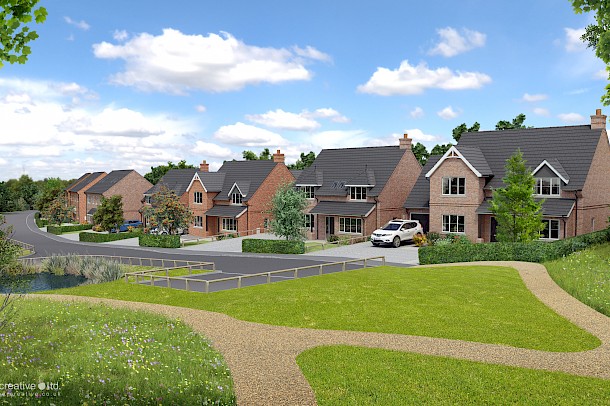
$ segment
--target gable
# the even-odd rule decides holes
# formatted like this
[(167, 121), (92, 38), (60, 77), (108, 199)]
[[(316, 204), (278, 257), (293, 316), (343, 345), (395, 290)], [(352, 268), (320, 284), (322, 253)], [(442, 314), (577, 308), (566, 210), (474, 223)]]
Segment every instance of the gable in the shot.
[(451, 160), (453, 159), (460, 160), (478, 177), (483, 177), (484, 175), (470, 162), (466, 158), (456, 147), (457, 146), (452, 146), (439, 160), (425, 175), (428, 178), (441, 167), (443, 163), (447, 160)]

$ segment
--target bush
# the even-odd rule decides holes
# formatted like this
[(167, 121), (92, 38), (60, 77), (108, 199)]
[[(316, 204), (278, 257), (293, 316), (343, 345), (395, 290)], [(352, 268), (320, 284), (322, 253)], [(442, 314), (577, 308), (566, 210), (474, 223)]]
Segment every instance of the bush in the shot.
[(59, 226), (57, 225), (48, 225), (47, 228), (47, 232), (57, 235), (60, 235), (66, 232), (86, 230), (92, 229), (93, 226), (90, 224), (78, 224), (76, 225)]
[(99, 283), (115, 281), (121, 278), (125, 272), (124, 268), (118, 262), (97, 257), (84, 257), (76, 255), (69, 255), (65, 256), (53, 256), (43, 261), (41, 265), (41, 271), (50, 273), (56, 275), (67, 275), (82, 276), (86, 278), (89, 283)]
[(125, 233), (116, 233), (102, 234), (87, 232), (83, 232), (79, 233), (79, 241), (86, 242), (90, 242), (101, 243), (115, 241), (132, 238), (138, 237), (143, 234), (138, 230), (134, 230), (133, 232)]
[(484, 243), (480, 244), (443, 242), (448, 239), (437, 240), (434, 246), (423, 247), (419, 249), (419, 264), (431, 264), (480, 261), (520, 261), (541, 263), (563, 257), (592, 245), (600, 244), (610, 240), (610, 228), (592, 233), (552, 242), (541, 242), (543, 241), (508, 243)]
[(143, 234), (139, 236), (139, 246), (151, 247), (172, 248), (180, 248), (181, 244), (179, 235), (157, 235)]
[(433, 232), (429, 232), (426, 237), (429, 244), (430, 245), (435, 245), (437, 240), (441, 239), (442, 237), (439, 233)]
[(335, 242), (339, 241), (339, 236), (335, 235), (328, 235), (326, 238), (327, 242)]
[(414, 244), (418, 247), (421, 247), (426, 244), (427, 241), (426, 236), (415, 235), (413, 238), (413, 240)]
[(305, 244), (303, 241), (285, 240), (251, 239), (247, 238), (242, 240), (242, 252), (265, 253), (290, 254), (303, 254), (305, 251)]

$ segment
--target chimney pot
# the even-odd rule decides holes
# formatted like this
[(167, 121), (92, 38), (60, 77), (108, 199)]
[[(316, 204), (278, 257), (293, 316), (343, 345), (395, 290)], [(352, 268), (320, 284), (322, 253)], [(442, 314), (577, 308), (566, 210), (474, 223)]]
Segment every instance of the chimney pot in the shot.
[(282, 154), (279, 148), (275, 154), (273, 154), (273, 161), (277, 163), (285, 163), (285, 158), (284, 154)]
[(604, 129), (606, 128), (606, 124), (607, 116), (602, 114), (602, 109), (596, 109), (596, 114), (591, 116), (591, 129), (597, 129), (601, 128)]
[(205, 172), (209, 172), (209, 164), (205, 161), (207, 160), (203, 160), (201, 164), (200, 165), (200, 171)]
[(409, 137), (407, 133), (406, 132), (403, 136), (403, 138), (399, 139), (399, 145), (400, 149), (410, 149), (411, 147), (412, 140)]

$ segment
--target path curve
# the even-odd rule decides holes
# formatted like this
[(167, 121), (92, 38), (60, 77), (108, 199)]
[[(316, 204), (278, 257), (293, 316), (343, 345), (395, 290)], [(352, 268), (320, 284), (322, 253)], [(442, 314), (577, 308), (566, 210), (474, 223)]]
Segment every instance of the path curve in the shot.
[[(518, 270), (527, 287), (546, 305), (575, 324), (597, 336), (602, 342), (602, 346), (589, 351), (569, 353), (548, 352), (507, 346), (419, 336), (363, 332), (307, 329), (268, 325), (238, 320), (224, 314), (164, 305), (75, 296), (47, 295), (31, 295), (66, 301), (82, 301), (105, 304), (117, 307), (150, 311), (181, 319), (195, 330), (211, 340), (214, 347), (222, 353), (230, 369), (234, 381), (238, 405), (316, 405), (316, 400), (312, 390), (296, 362), (297, 355), (303, 351), (321, 345), (346, 345), (379, 348), (462, 359), (487, 363), (563, 372), (578, 375), (610, 379), (610, 319), (585, 305), (569, 295), (553, 282), (543, 265), (523, 262), (479, 262), (466, 265), (490, 265), (511, 267)], [(457, 266), (466, 264), (457, 263), (438, 266)]]

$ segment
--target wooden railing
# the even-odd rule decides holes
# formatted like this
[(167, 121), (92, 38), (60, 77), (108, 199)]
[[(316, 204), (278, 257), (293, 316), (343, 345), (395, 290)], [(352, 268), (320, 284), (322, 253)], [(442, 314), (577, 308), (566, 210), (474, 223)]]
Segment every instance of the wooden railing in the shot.
[[(156, 258), (148, 258), (134, 257), (118, 256), (96, 255), (76, 255), (74, 256), (85, 257), (102, 258), (116, 261), (125, 265), (136, 265), (143, 266), (158, 267), (156, 271), (167, 268), (171, 266), (175, 268), (184, 268), (192, 265), (205, 264), (214, 264), (209, 262), (193, 261)], [(51, 257), (36, 257), (34, 258), (21, 258), (20, 260), (27, 265), (34, 265), (42, 263), (46, 259), (53, 258)]]

